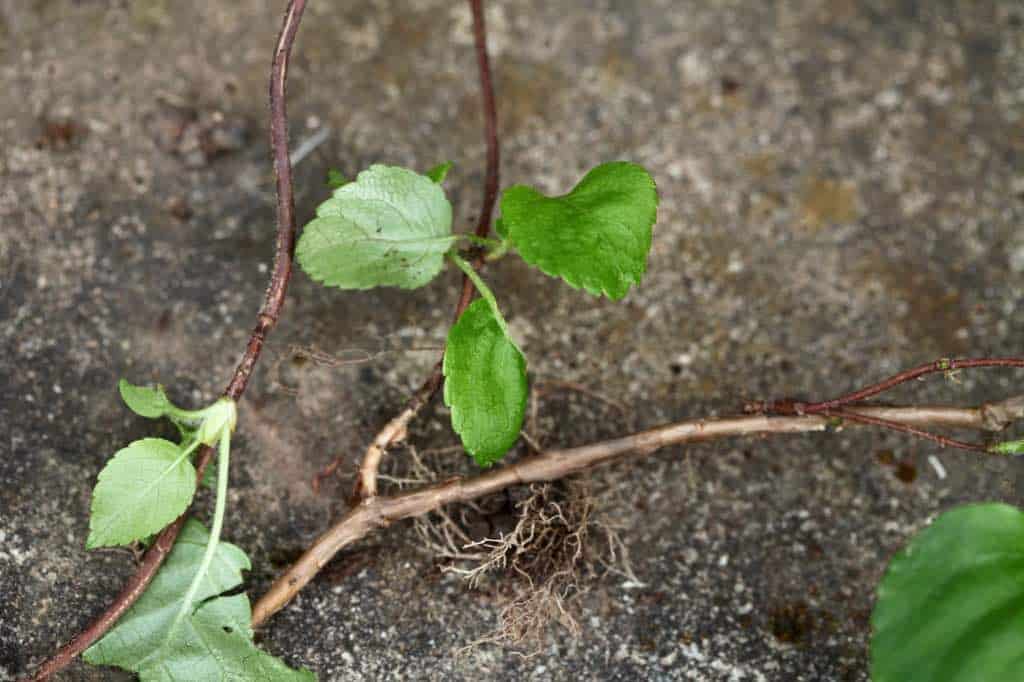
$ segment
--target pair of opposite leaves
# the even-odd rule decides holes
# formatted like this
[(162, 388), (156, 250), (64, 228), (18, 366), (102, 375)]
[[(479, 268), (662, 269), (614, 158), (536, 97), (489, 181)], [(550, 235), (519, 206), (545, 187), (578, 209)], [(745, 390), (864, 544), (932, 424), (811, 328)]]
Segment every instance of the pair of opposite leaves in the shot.
[[(451, 164), (444, 164), (424, 176), (403, 168), (375, 165), (359, 174), (354, 182), (339, 184), (332, 196), (318, 207), (316, 217), (306, 226), (296, 248), (296, 260), (311, 277), (327, 285), (351, 290), (390, 285), (410, 289), (425, 285), (441, 272), (444, 259), (462, 236), (452, 233), (452, 208), (440, 186)], [(526, 262), (593, 294), (620, 300), (644, 275), (658, 201), (654, 180), (640, 165), (614, 161), (595, 167), (566, 195), (550, 198), (527, 186), (514, 186), (503, 193), (496, 230), (506, 246), (514, 247)], [(452, 424), (467, 450), (481, 466), (494, 463), (508, 451), (518, 438), (527, 399), (525, 359), (510, 337), (492, 294), (481, 291), (483, 297), (470, 305), (449, 332), (443, 363), (445, 379), (444, 398), (452, 413)]]

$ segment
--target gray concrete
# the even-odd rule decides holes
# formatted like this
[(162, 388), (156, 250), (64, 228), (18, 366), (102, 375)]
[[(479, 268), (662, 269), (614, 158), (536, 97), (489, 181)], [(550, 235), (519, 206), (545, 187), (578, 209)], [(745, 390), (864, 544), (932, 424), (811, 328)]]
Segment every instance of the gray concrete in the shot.
[[(1024, 265), (1024, 8), (1014, 0), (538, 1), (488, 3), (504, 140), (503, 185), (527, 180), (561, 192), (597, 161), (625, 158), (644, 163), (658, 180), (662, 198), (649, 276), (622, 304), (596, 301), (507, 258), (486, 272), (527, 352), (534, 379), (578, 382), (628, 405), (626, 415), (571, 391), (544, 394), (535, 428), (546, 445), (577, 444), (678, 418), (736, 411), (745, 399), (792, 395), (825, 396), (918, 362), (951, 355), (1020, 354)], [(263, 93), (281, 2), (3, 2), (0, 119), (0, 425), (0, 679), (22, 675), (106, 605), (134, 564), (126, 551), (84, 551), (90, 490), (111, 452), (152, 428), (118, 404), (115, 380), (162, 381), (179, 401), (197, 406), (215, 397), (234, 367), (264, 290), (274, 228)], [(493, 630), (510, 576), (474, 591), (442, 574), (406, 524), (378, 534), (349, 553), (263, 631), (265, 647), (330, 679), (521, 679), (864, 680), (873, 590), (888, 557), (936, 511), (967, 500), (1020, 500), (1022, 463), (985, 461), (885, 434), (849, 432), (676, 449), (591, 477), (603, 509), (625, 527), (639, 587), (611, 574), (589, 576), (572, 608), (584, 631), (576, 640), (554, 625), (532, 659), (495, 646), (456, 658), (454, 651)], [(242, 409), (226, 535), (252, 555), (251, 595), (342, 511), (350, 480), (338, 478), (314, 497), (307, 481), (339, 452), (353, 458), (423, 376), (436, 355), (412, 349), (439, 343), (450, 317), (457, 277), (450, 271), (423, 291), (346, 293), (321, 289), (300, 273)], [(333, 135), (297, 169), (299, 216), (307, 219), (321, 197), (328, 165), (352, 174), (375, 161), (427, 168), (444, 159), (457, 161), (447, 184), (463, 230), (478, 208), (483, 151), (467, 9), (450, 0), (311, 2), (291, 77), (292, 138), (301, 141), (326, 124)], [(1020, 373), (981, 372), (913, 385), (892, 399), (969, 404), (1019, 391)], [(355, 349), (398, 349), (367, 363), (294, 366), (291, 343), (355, 358)], [(416, 424), (411, 441), (421, 449), (455, 443), (440, 407)], [(118, 673), (77, 664), (62, 680), (122, 679)], [(949, 475), (940, 481), (928, 456), (938, 456)]]

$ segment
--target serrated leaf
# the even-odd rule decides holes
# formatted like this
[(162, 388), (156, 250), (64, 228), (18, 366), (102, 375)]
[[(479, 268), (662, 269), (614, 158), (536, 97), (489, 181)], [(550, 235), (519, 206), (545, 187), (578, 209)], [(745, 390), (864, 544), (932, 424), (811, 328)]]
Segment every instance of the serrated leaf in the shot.
[(247, 556), (236, 546), (222, 542), (217, 545), (213, 561), (195, 597), (193, 611), (172, 633), (171, 628), (209, 540), (209, 533), (199, 522), (189, 519), (171, 553), (147, 590), (107, 634), (83, 654), (86, 661), (98, 665), (111, 665), (138, 672), (143, 682), (211, 682), (225, 680), (256, 680), (272, 682), (306, 681), (316, 679), (312, 672), (290, 670), (284, 663), (255, 647), (252, 640), (251, 615), (248, 599), (245, 595), (217, 596), (242, 584), (242, 571), (251, 568)]
[(159, 418), (163, 416), (173, 407), (166, 395), (162, 386), (158, 386), (154, 388), (134, 385), (122, 378), (118, 384), (120, 395), (127, 406), (138, 415), (149, 418)]
[(296, 248), (296, 259), (307, 274), (326, 285), (347, 289), (365, 289), (377, 286), (413, 288), (425, 285), (439, 273), (443, 265), (443, 256), (453, 245), (455, 238), (451, 233), (452, 209), (439, 185), (428, 178), (403, 168), (375, 165), (358, 175), (356, 181), (343, 186), (318, 208), (316, 218), (306, 226)]
[(435, 166), (426, 172), (425, 175), (437, 184), (442, 184), (450, 170), (453, 166), (453, 162), (448, 161)]
[(481, 466), (487, 466), (499, 460), (517, 441), (524, 417), (527, 397), (527, 384), (524, 356), (512, 341), (487, 301), (479, 298), (467, 308), (449, 332), (443, 360), (444, 386), (444, 403), (450, 407), (453, 428), (459, 434), (465, 448)]
[(916, 535), (905, 549), (894, 557), (879, 587), (877, 603), (872, 615), (871, 672), (873, 682), (972, 682), (984, 680), (1024, 680), (1024, 544), (1024, 512), (1005, 504), (981, 504), (959, 507), (943, 514), (930, 526)]
[(597, 295), (603, 293), (613, 300), (622, 298), (632, 284), (639, 284), (646, 269), (647, 255), (650, 249), (658, 201), (655, 182), (643, 167), (629, 162), (611, 162), (594, 167), (568, 194), (557, 197), (547, 197), (530, 187), (519, 185), (505, 190), (501, 202), (502, 219), (497, 233), (506, 232), (509, 240), (525, 260), (550, 275), (560, 277), (573, 286)]
[(135, 441), (115, 454), (100, 473), (93, 494), (90, 521), (90, 532), (87, 542), (89, 548), (127, 544), (157, 532), (180, 515), (186, 509), (194, 494), (196, 483), (196, 472), (188, 457), (188, 451), (169, 441), (153, 437)]

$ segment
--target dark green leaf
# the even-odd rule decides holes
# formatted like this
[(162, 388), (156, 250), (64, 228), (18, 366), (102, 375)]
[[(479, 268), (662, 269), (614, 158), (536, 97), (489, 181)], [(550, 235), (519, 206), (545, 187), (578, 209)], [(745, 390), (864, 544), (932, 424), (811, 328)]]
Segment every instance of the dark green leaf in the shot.
[(427, 171), (425, 175), (437, 184), (442, 184), (451, 168), (453, 167), (453, 162), (447, 161), (436, 166)]
[(296, 248), (296, 259), (308, 275), (327, 285), (347, 289), (363, 289), (379, 286), (414, 288), (424, 285), (439, 273), (443, 265), (443, 256), (453, 245), (455, 238), (451, 233), (452, 216), (451, 207), (439, 185), (428, 178), (406, 169), (376, 165), (358, 175), (357, 180), (336, 190), (331, 198), (319, 206), (315, 219), (306, 226)]
[(501, 201), (501, 222), (497, 228), (499, 235), (506, 231), (509, 240), (525, 260), (550, 275), (560, 277), (574, 287), (581, 287), (597, 296), (603, 293), (613, 300), (623, 297), (632, 284), (638, 284), (646, 270), (646, 258), (650, 249), (658, 199), (654, 181), (642, 166), (626, 162), (612, 162), (595, 167), (568, 194), (557, 197), (546, 197), (531, 187), (515, 186), (505, 191)]
[(487, 466), (499, 460), (516, 442), (524, 418), (527, 396), (527, 384), (524, 357), (509, 337), (487, 301), (479, 298), (469, 306), (449, 332), (443, 363), (445, 404), (450, 407), (453, 428), (460, 436), (465, 448), (481, 466)]
[(328, 172), (327, 185), (330, 189), (334, 190), (348, 184), (349, 180), (339, 171), (335, 169), (329, 169)]
[(917, 534), (905, 549), (894, 557), (879, 587), (877, 602), (872, 616), (871, 671), (873, 682), (978, 682), (1024, 680), (1024, 512), (1005, 504), (980, 504), (957, 508), (941, 515), (932, 525)]

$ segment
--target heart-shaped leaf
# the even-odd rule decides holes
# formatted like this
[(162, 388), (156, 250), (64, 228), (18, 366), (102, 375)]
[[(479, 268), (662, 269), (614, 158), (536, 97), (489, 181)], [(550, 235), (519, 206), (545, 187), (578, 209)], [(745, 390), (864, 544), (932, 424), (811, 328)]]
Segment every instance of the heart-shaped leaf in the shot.
[(531, 187), (515, 186), (505, 191), (501, 201), (502, 216), (498, 233), (507, 238), (526, 261), (550, 275), (560, 277), (574, 287), (581, 287), (597, 296), (603, 293), (613, 300), (624, 296), (632, 284), (639, 284), (646, 269), (646, 261), (652, 238), (652, 227), (656, 218), (658, 198), (654, 181), (643, 167), (629, 162), (611, 162), (593, 168), (568, 194), (557, 197), (546, 197)]
[(1005, 504), (982, 504), (959, 507), (941, 515), (933, 524), (916, 535), (905, 549), (894, 557), (878, 589), (878, 599), (872, 616), (871, 673), (873, 682), (963, 682), (1024, 680), (1024, 512)]
[(317, 207), (317, 217), (306, 226), (296, 248), (296, 259), (307, 275), (327, 285), (347, 289), (365, 289), (378, 286), (421, 287), (432, 279), (442, 270), (444, 253), (450, 249), (456, 238), (451, 234), (452, 209), (438, 183), (407, 169), (378, 165), (358, 174), (357, 179), (335, 190), (332, 197)]
[(499, 460), (517, 441), (524, 417), (527, 397), (527, 384), (524, 356), (509, 337), (505, 326), (495, 313), (490, 302), (479, 298), (469, 306), (449, 332), (443, 362), (445, 404), (450, 407), (453, 428), (460, 436), (465, 448), (481, 466), (487, 466)]

